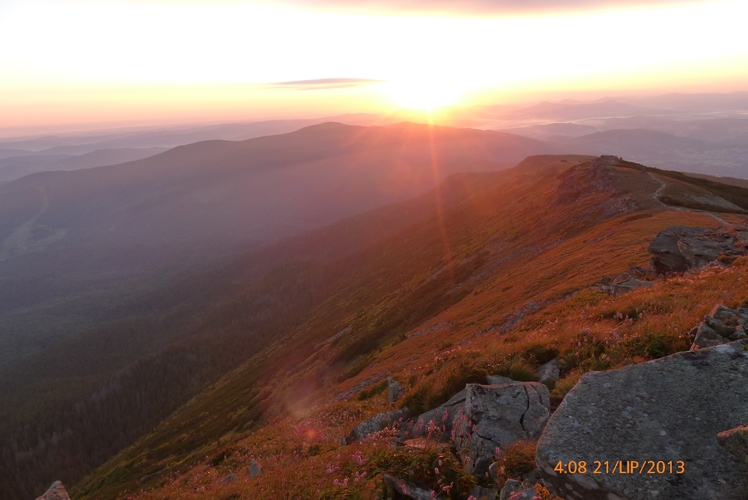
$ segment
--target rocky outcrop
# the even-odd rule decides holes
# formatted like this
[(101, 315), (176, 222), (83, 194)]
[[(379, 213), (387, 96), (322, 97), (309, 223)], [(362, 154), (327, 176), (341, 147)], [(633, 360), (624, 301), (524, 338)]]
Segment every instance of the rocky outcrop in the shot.
[(390, 377), (389, 376), (387, 380), (388, 386), (388, 402), (392, 404), (402, 398), (406, 391), (406, 389), (404, 385), (398, 381)]
[(748, 309), (742, 308), (734, 310), (719, 304), (718, 303), (706, 317), (704, 321), (695, 327), (695, 333), (692, 345), (691, 350), (715, 346), (748, 337), (745, 331), (745, 326), (748, 321)]
[(717, 441), (746, 466), (748, 466), (748, 425), (744, 425), (721, 432), (717, 436)]
[(652, 264), (656, 271), (663, 273), (682, 272), (692, 268), (697, 268), (716, 261), (748, 254), (748, 247), (745, 242), (748, 238), (748, 231), (722, 228), (715, 230), (707, 228), (679, 226), (671, 226), (659, 233), (649, 245), (648, 250), (653, 255)]
[(455, 447), (461, 452), (467, 471), (473, 474), (481, 474), (487, 471), (496, 453), (496, 447), (504, 448), (520, 440), (536, 440), (540, 435), (550, 415), (550, 395), (546, 386), (535, 382), (501, 385), (489, 385), (467, 384), (464, 411), (457, 416), (454, 426)]
[(638, 279), (630, 274), (626, 273), (612, 278), (603, 278), (600, 283), (591, 288), (598, 289), (615, 297), (630, 292), (639, 288), (647, 288), (652, 286), (652, 282)]
[(535, 302), (528, 302), (528, 303), (516, 310), (504, 320), (500, 328), (499, 333), (504, 334), (508, 333), (515, 329), (520, 322), (528, 316), (538, 311), (541, 307), (539, 303)]
[(55, 481), (45, 493), (41, 496), (35, 500), (70, 500), (70, 499), (64, 487), (60, 481)]
[[(549, 421), (538, 443), (536, 461), (544, 481), (560, 496), (570, 499), (599, 500), (642, 500), (646, 499), (699, 500), (745, 500), (748, 489), (748, 476), (739, 460), (717, 443), (716, 434), (737, 427), (748, 419), (748, 339), (719, 346), (671, 355), (665, 358), (606, 372), (587, 373), (569, 393)], [(586, 471), (580, 474), (579, 462), (586, 462)], [(576, 474), (570, 473), (576, 465)]]
[(406, 408), (385, 412), (378, 414), (366, 421), (360, 424), (352, 430), (348, 438), (347, 442), (357, 439), (363, 439), (373, 434), (381, 431), (388, 427), (390, 427), (396, 422), (407, 419), (410, 415), (410, 411)]

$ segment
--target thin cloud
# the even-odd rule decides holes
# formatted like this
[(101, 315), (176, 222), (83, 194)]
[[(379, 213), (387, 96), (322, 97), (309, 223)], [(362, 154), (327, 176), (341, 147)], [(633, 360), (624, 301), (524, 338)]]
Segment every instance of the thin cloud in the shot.
[(283, 88), (297, 90), (322, 90), (361, 87), (383, 82), (382, 80), (350, 78), (326, 78), (324, 79), (300, 80), (295, 81), (277, 82), (268, 85), (278, 88)]
[(679, 5), (705, 3), (704, 0), (630, 0), (624, 3), (619, 0), (366, 0), (354, 2), (347, 0), (282, 0), (278, 2), (311, 9), (324, 8), (345, 11), (368, 11), (391, 12), (419, 14), (417, 13), (469, 15), (536, 14), (609, 9), (627, 9), (633, 7)]

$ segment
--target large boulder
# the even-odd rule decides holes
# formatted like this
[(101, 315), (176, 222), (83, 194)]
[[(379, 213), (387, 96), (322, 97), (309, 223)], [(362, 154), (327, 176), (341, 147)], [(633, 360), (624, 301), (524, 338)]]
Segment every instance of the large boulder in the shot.
[(668, 273), (685, 271), (691, 268), (696, 268), (718, 260), (721, 256), (732, 257), (748, 254), (746, 243), (748, 232), (721, 228), (717, 230), (701, 227), (671, 226), (659, 233), (649, 245), (648, 250), (652, 255), (652, 266), (659, 272)]
[(38, 500), (70, 500), (70, 499), (64, 487), (60, 481), (55, 481), (45, 493), (41, 496), (36, 499)]
[[(536, 461), (545, 483), (566, 499), (602, 500), (745, 500), (748, 496), (748, 477), (739, 460), (718, 444), (717, 433), (737, 427), (748, 420), (748, 339), (722, 345), (676, 354), (661, 359), (606, 372), (587, 373), (569, 393), (549, 421), (538, 443)], [(586, 462), (586, 471), (580, 474), (580, 462)]]
[(455, 447), (461, 451), (468, 472), (475, 474), (482, 474), (487, 471), (495, 456), (497, 447), (504, 448), (518, 441), (532, 441), (539, 437), (550, 416), (550, 395), (547, 386), (536, 382), (517, 383), (502, 385), (490, 385), (468, 384), (466, 388), (466, 398), (463, 412), (457, 416), (455, 423)]

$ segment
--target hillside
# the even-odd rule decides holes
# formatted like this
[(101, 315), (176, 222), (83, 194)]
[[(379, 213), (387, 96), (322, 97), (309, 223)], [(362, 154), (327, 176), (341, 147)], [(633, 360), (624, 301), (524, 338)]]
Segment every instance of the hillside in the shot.
[(100, 166), (118, 164), (141, 159), (163, 152), (166, 148), (151, 147), (153, 148), (134, 148), (100, 149), (77, 155), (71, 155), (58, 153), (36, 154), (28, 153), (18, 156), (0, 157), (0, 183), (11, 181), (30, 174), (47, 171), (70, 170), (99, 167)]
[[(78, 478), (150, 429), (185, 401), (296, 325), (340, 278), (308, 262), (315, 255), (295, 250), (308, 244), (303, 238), (282, 248), (266, 247), (284, 236), (291, 236), (345, 217), (425, 193), (451, 173), (504, 168), (529, 152), (554, 150), (551, 145), (506, 134), (405, 124), (383, 127), (353, 127), (337, 124), (318, 125), (295, 133), (236, 142), (216, 141), (181, 147), (148, 159), (121, 165), (68, 172), (50, 172), (28, 176), (0, 187), (0, 406), (0, 478), (20, 489), (17, 497), (32, 495), (58, 469), (68, 478)], [(375, 219), (380, 235), (357, 228), (359, 242), (351, 237), (319, 251), (339, 257), (430, 214), (433, 200), (407, 213)], [(239, 321), (231, 305), (237, 296), (245, 297)], [(111, 433), (106, 422), (118, 426), (122, 433)], [(216, 320), (226, 314), (232, 322)], [(49, 440), (62, 444), (47, 448)]]
[[(658, 190), (671, 181), (694, 187), (701, 181), (608, 157), (592, 161), (550, 156), (543, 161), (536, 158), (507, 171), (489, 174), (464, 174), (450, 179), (431, 196), (371, 213), (371, 227), (380, 228), (376, 220), (394, 220), (426, 202), (431, 214), (410, 226), (366, 240), (369, 246), (342, 255), (333, 250), (348, 234), (361, 235), (361, 218), (337, 224), (317, 242), (311, 253), (328, 258), (314, 262), (321, 276), (339, 276), (295, 325), (235, 371), (170, 416), (154, 430), (75, 487), (74, 498), (117, 498), (140, 492), (139, 499), (173, 496), (220, 498), (264, 498), (269, 492), (282, 497), (371, 497), (380, 489), (382, 469), (417, 466), (419, 458), (406, 459), (377, 440), (342, 449), (338, 438), (367, 417), (388, 407), (381, 395), (387, 375), (402, 381), (408, 390), (403, 404), (422, 411), (443, 403), (464, 384), (497, 373), (521, 380), (533, 379), (536, 367), (555, 355), (567, 361), (553, 398), (561, 399), (583, 372), (650, 360), (687, 348), (685, 333), (728, 290), (736, 290), (744, 278), (740, 267), (728, 268), (727, 274), (707, 273), (684, 282), (661, 278), (653, 287), (615, 298), (592, 286), (626, 272), (641, 273), (648, 263), (647, 245), (658, 232), (674, 224), (714, 227), (742, 220), (728, 213), (714, 215), (684, 206), (673, 209), (658, 199)], [(626, 339), (602, 362), (592, 350), (583, 355), (575, 348), (581, 329), (604, 333), (617, 323), (616, 312), (635, 310), (645, 319), (619, 325)], [(725, 195), (747, 207), (734, 188), (713, 183), (705, 187), (714, 196)], [(259, 480), (246, 475), (254, 459), (264, 468)], [(365, 469), (355, 460), (358, 451), (371, 463)], [(353, 482), (353, 473), (367, 471), (367, 478)], [(240, 478), (217, 484), (229, 472)], [(333, 484), (347, 474), (346, 489)], [(330, 464), (337, 464), (342, 472), (330, 474)], [(235, 312), (243, 309), (241, 300), (231, 307)], [(746, 297), (730, 295), (731, 303)]]

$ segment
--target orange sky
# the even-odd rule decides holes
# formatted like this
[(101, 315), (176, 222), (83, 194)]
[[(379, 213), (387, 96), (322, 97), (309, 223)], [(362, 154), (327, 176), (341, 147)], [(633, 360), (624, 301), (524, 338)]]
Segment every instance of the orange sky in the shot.
[(625, 9), (616, 3), (587, 0), (528, 0), (525, 11), (518, 11), (509, 0), (373, 2), (361, 3), (331, 0), (264, 2), (218, 1), (0, 0), (0, 131), (69, 124), (146, 124), (321, 116), (351, 112), (387, 112), (398, 108), (501, 103), (567, 96), (584, 97), (641, 93), (748, 90), (748, 39), (743, 35), (748, 1), (691, 1), (629, 2)]

